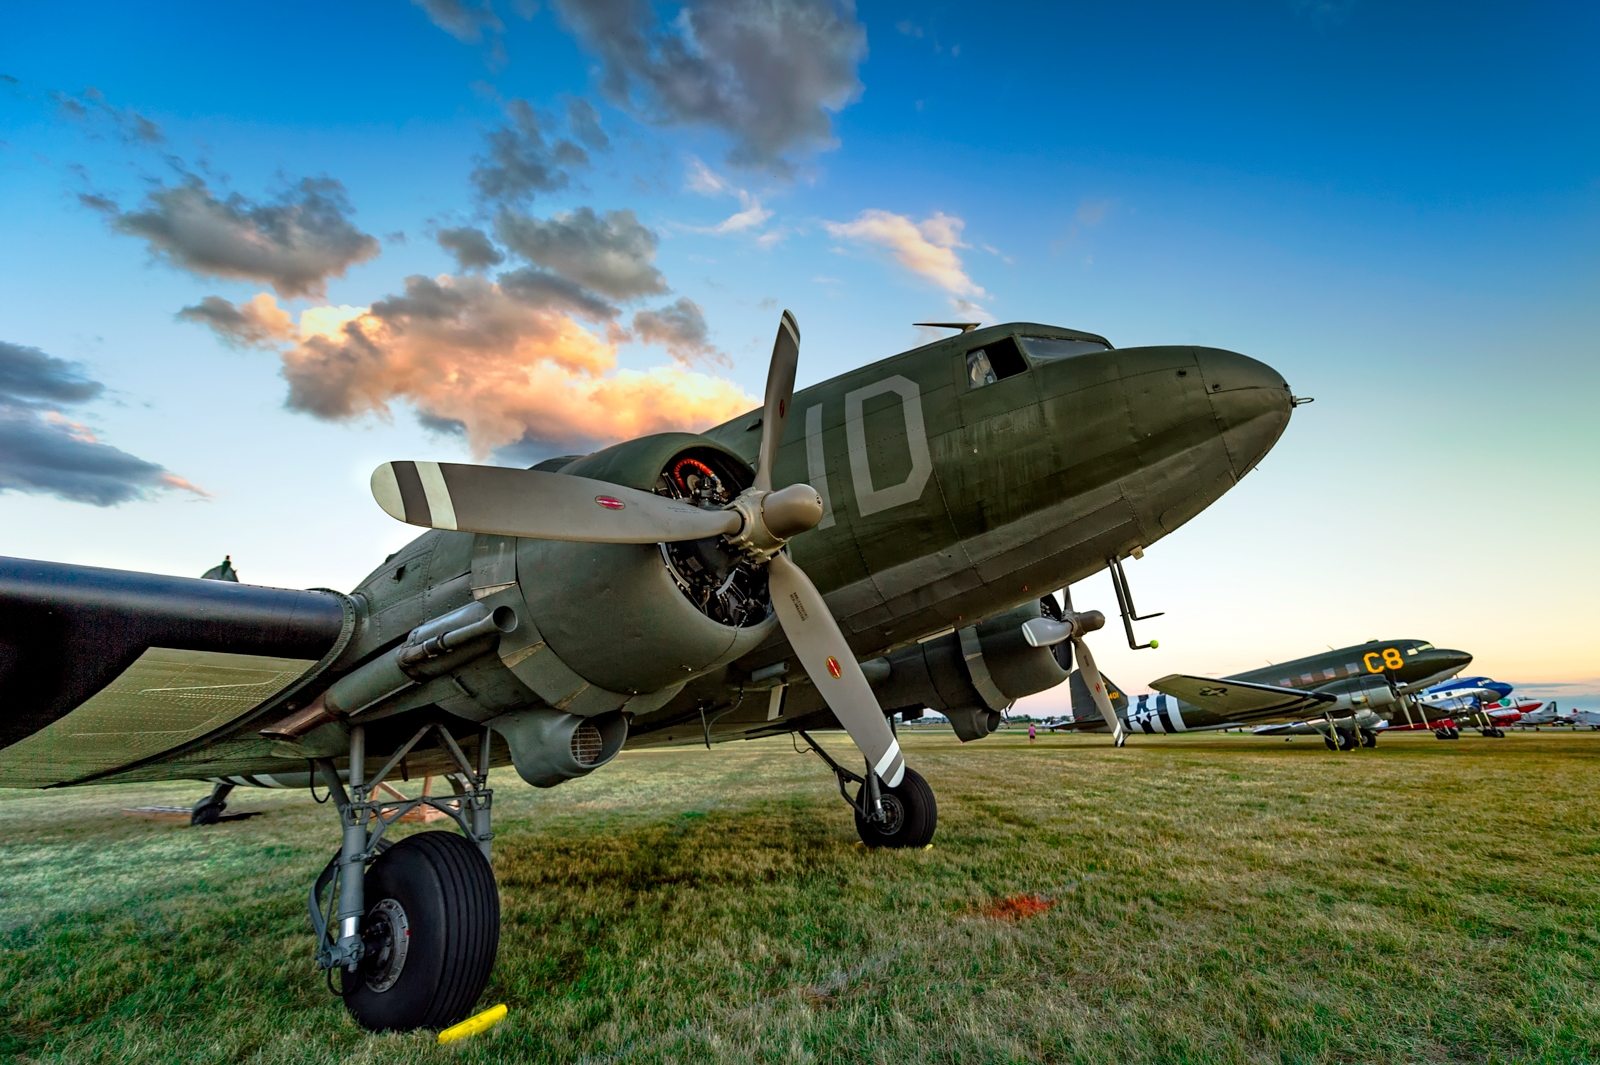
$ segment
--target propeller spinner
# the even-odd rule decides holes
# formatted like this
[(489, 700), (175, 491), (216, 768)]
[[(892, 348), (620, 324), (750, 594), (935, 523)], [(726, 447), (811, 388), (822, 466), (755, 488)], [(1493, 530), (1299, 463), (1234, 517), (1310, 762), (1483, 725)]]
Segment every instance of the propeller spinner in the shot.
[(394, 518), (422, 527), (533, 538), (598, 543), (657, 543), (722, 536), (730, 547), (766, 568), (774, 612), (803, 668), (879, 777), (891, 788), (900, 785), (906, 767), (900, 748), (860, 666), (815, 584), (782, 550), (788, 540), (816, 526), (823, 516), (823, 502), (813, 487), (802, 483), (773, 490), (772, 471), (791, 405), (799, 351), (799, 329), (792, 313), (782, 312), (767, 379), (758, 460), (753, 483), (724, 508), (711, 509), (602, 481), (556, 473), (451, 463), (391, 462), (379, 466), (372, 475), (372, 491), (379, 505)]

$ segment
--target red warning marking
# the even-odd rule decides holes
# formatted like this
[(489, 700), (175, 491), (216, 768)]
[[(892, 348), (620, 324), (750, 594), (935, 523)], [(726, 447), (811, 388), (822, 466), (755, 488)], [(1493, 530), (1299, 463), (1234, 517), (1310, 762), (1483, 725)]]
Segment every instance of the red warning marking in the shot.
[(626, 505), (623, 501), (613, 497), (607, 496), (597, 496), (594, 501), (604, 508), (612, 510), (619, 510), (624, 509)]
[(826, 665), (829, 672), (833, 677), (837, 679), (841, 677), (841, 668), (836, 658), (829, 656), (826, 661)]

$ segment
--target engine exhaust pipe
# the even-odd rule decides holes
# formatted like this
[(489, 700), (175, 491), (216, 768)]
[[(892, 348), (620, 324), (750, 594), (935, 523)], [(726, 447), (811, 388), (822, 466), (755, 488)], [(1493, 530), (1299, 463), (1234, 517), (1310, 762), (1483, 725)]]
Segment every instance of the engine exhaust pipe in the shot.
[(416, 627), (400, 645), (339, 679), (309, 706), (259, 731), (266, 738), (295, 742), (323, 724), (360, 713), (431, 678), (492, 651), (500, 635), (514, 631), (519, 623), (514, 609), (503, 605), (492, 610), (477, 601)]

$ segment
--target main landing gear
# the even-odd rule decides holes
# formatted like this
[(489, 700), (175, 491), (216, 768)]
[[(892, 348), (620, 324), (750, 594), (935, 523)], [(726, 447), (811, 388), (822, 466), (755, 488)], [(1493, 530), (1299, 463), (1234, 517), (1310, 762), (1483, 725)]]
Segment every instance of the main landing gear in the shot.
[(219, 823), (226, 808), (226, 799), (236, 785), (229, 783), (217, 783), (209, 796), (196, 802), (191, 810), (190, 821), (191, 826), (213, 825)]
[[(872, 848), (921, 848), (930, 844), (936, 830), (937, 808), (934, 794), (925, 779), (913, 769), (906, 767), (900, 783), (891, 789), (869, 767), (863, 777), (846, 769), (836, 761), (805, 731), (797, 733), (828, 765), (835, 774), (841, 795), (854, 811), (857, 830), (863, 843)], [(850, 783), (858, 785), (854, 796), (847, 790)]]
[[(465, 1018), (483, 990), (494, 965), (499, 935), (499, 901), (489, 860), (492, 793), (487, 786), (490, 735), (486, 728), (481, 735), (477, 767), (470, 764), (453, 737), (441, 724), (424, 725), (368, 782), (365, 777), (365, 728), (351, 727), (348, 793), (332, 760), (320, 759), (316, 766), (337, 808), (343, 828), (343, 842), (314, 884), (307, 904), (318, 941), (317, 964), (328, 972), (330, 988), (338, 970), (338, 993), (357, 1022), (375, 1032), (447, 1027)], [(456, 794), (404, 800), (374, 799), (377, 787), (423, 737), (434, 731), (460, 770), (449, 777)], [(463, 833), (423, 832), (393, 844), (384, 838), (389, 827), (408, 811), (426, 804), (454, 818)]]
[(1354, 730), (1345, 728), (1336, 728), (1333, 735), (1323, 734), (1325, 745), (1331, 750), (1350, 751), (1362, 746), (1375, 746), (1375, 736), (1371, 744), (1366, 743), (1364, 738)]

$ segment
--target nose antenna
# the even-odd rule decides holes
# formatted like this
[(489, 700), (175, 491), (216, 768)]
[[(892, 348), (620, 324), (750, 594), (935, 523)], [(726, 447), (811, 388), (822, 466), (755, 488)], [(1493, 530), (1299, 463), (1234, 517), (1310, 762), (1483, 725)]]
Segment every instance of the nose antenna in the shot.
[(964, 334), (979, 328), (981, 323), (973, 322), (916, 322), (913, 326), (922, 327), (955, 329)]

